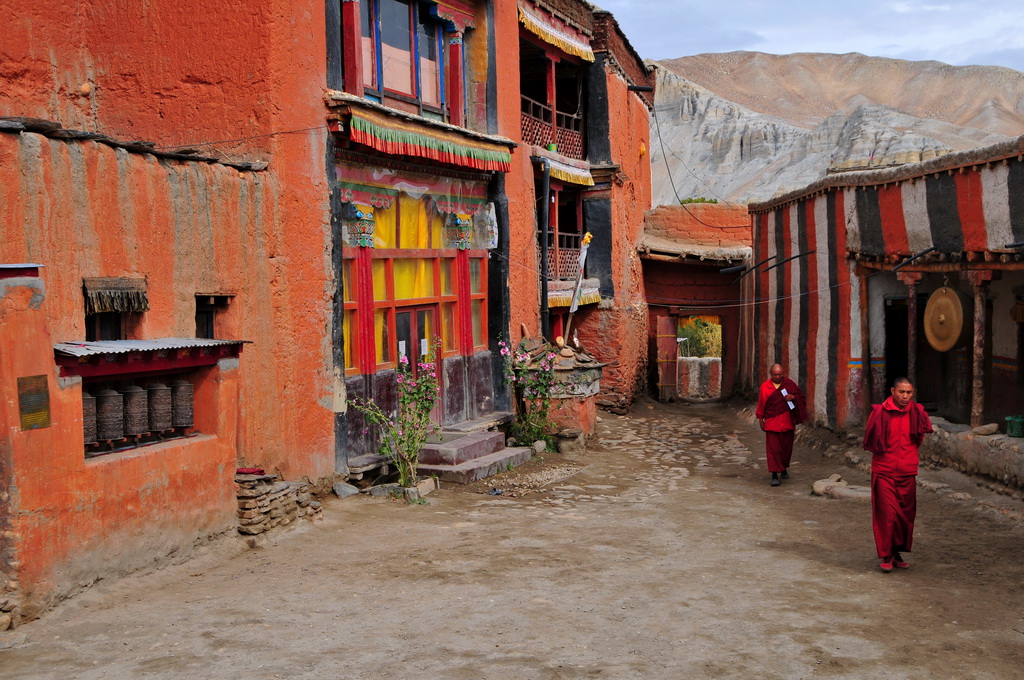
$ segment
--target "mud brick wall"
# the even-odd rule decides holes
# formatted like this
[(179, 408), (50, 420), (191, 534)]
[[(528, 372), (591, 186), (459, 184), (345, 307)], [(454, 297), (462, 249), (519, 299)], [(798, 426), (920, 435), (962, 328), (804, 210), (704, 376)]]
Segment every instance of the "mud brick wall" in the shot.
[(321, 515), (322, 510), (319, 502), (312, 499), (310, 483), (278, 481), (276, 475), (236, 475), (235, 479), (238, 501), (239, 533), (246, 535), (256, 535), (261, 534), (277, 526), (289, 524), (299, 518), (306, 517), (311, 519)]

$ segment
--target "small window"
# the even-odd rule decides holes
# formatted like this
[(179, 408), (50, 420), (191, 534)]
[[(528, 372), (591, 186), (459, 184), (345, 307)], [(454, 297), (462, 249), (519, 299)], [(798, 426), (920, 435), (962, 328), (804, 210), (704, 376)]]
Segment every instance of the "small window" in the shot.
[(195, 323), (195, 338), (213, 339), (217, 337), (217, 319), (226, 309), (230, 300), (234, 296), (229, 294), (196, 294)]
[(125, 314), (118, 312), (101, 312), (103, 313), (90, 314), (86, 316), (86, 341), (113, 341), (125, 339)]

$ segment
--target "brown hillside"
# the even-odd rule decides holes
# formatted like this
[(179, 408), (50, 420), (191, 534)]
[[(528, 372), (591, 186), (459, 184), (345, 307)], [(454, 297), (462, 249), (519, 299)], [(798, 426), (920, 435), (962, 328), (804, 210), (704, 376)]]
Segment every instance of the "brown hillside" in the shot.
[(727, 53), (703, 54), (658, 62), (662, 66), (726, 99), (758, 112), (779, 117), (801, 127), (812, 128), (836, 111), (849, 114), (866, 103), (888, 106), (916, 117), (934, 119), (1008, 136), (1024, 135), (1024, 73), (1003, 67), (985, 66), (953, 66), (934, 61), (916, 62), (868, 56), (857, 53), (776, 55), (744, 51)]

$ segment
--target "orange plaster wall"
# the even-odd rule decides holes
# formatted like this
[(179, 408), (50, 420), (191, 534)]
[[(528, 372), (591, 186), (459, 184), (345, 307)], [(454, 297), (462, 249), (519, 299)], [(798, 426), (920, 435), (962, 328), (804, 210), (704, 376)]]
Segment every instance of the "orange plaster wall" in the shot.
[(614, 71), (607, 71), (607, 80), (612, 159), (628, 179), (620, 185), (613, 182), (611, 192), (613, 237), (615, 242), (612, 259), (612, 273), (615, 290), (614, 303), (586, 313), (578, 326), (580, 340), (599, 360), (609, 365), (604, 369), (598, 403), (607, 406), (623, 406), (633, 401), (644, 386), (647, 349), (646, 337), (647, 313), (641, 265), (636, 248), (643, 230), (644, 214), (651, 204), (651, 190), (649, 152), (649, 113), (639, 96), (626, 90), (628, 83)]
[(244, 174), (223, 166), (160, 161), (91, 142), (61, 143), (26, 133), (12, 149), (12, 135), (0, 135), (0, 189), (16, 214), (1, 226), (0, 258), (38, 261), (48, 265), (43, 275), (55, 293), (47, 310), (57, 340), (83, 338), (81, 276), (146, 275), (153, 312), (146, 314), (138, 336), (193, 335), (194, 292), (238, 292), (225, 317), (225, 336), (256, 341), (243, 355), (238, 461), (267, 468), (288, 478), (324, 476), (333, 473), (334, 374), (331, 351), (331, 299), (333, 288), (323, 92), (327, 81), (324, 6), (288, 0), (254, 4), (237, 2), (113, 3), (86, 0), (70, 10), (66, 5), (38, 3), (10, 18), (0, 45), (0, 114), (54, 119), (69, 128), (97, 131), (122, 140), (149, 140), (164, 148), (187, 145), (219, 158), (269, 161), (267, 172)]
[(328, 315), (330, 306), (325, 273), (325, 248), (319, 228), (300, 227), (294, 235), (282, 215), (289, 196), (272, 173), (242, 173), (220, 165), (156, 160), (153, 156), (126, 153), (95, 142), (64, 142), (29, 133), (0, 135), (0, 202), (7, 207), (7, 219), (0, 223), (0, 262), (39, 262), (49, 295), (45, 313), (54, 341), (83, 340), (85, 335), (82, 277), (126, 276), (147, 278), (150, 308), (135, 331), (138, 338), (194, 336), (195, 293), (236, 293), (218, 327), (218, 336), (253, 341), (242, 354), (240, 379), (238, 463), (268, 468), (290, 480), (307, 475), (314, 479), (333, 474), (333, 429), (328, 364), (330, 355)]
[[(55, 600), (100, 578), (125, 573), (172, 554), (189, 552), (195, 540), (234, 526), (233, 478), (237, 421), (237, 363), (229, 359), (208, 372), (215, 374), (196, 396), (196, 410), (216, 419), (205, 424), (214, 434), (156, 445), (86, 461), (83, 454), (81, 380), (56, 378), (41, 279), (0, 280), (0, 368), (0, 418), (9, 433), (3, 444), (11, 461), (9, 521), (13, 536), (14, 573), (20, 586), (23, 614), (30, 619)], [(20, 428), (17, 392), (17, 377), (47, 375), (51, 420), (50, 427), (24, 431)]]

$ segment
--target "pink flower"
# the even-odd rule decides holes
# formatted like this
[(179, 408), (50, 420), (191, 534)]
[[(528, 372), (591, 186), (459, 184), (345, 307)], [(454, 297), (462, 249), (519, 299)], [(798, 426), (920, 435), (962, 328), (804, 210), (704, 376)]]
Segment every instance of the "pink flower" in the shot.
[(402, 384), (404, 380), (403, 377), (404, 376), (399, 375), (397, 378), (397, 382), (400, 384)]
[(408, 364), (409, 362), (408, 358), (406, 355), (402, 355), (399, 360), (401, 364)]
[(547, 355), (547, 358), (549, 361), (554, 359), (555, 358), (555, 354), (553, 352), (549, 352)]
[(507, 356), (510, 354), (510, 350), (505, 346), (502, 344), (500, 351), (501, 356)]

